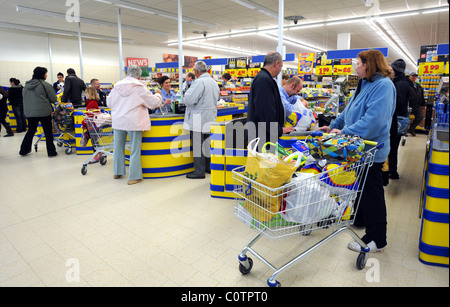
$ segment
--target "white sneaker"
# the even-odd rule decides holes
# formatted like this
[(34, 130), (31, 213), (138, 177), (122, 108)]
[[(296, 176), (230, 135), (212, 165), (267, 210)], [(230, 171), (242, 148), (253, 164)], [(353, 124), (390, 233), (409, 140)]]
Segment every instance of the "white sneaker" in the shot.
[[(373, 253), (382, 252), (384, 251), (384, 248), (379, 248), (377, 247), (375, 242), (373, 241), (367, 244), (367, 245), (369, 249), (369, 252)], [(353, 251), (357, 252), (361, 252), (361, 245), (360, 245), (355, 241), (348, 243), (348, 248)]]

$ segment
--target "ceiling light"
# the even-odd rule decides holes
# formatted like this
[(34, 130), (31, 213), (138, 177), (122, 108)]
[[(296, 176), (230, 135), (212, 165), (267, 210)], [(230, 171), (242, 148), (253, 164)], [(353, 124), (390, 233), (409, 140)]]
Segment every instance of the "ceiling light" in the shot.
[(371, 0), (361, 0), (364, 5), (368, 7), (372, 6), (373, 4)]
[[(66, 15), (61, 13), (32, 8), (17, 5), (16, 8), (17, 12), (22, 12), (35, 14), (47, 17), (49, 17), (66, 20)], [(122, 29), (127, 30), (156, 35), (161, 36), (168, 36), (169, 33), (154, 30), (131, 26), (126, 25), (122, 25)], [(88, 18), (80, 17), (80, 22), (83, 23), (103, 26), (112, 27), (117, 27), (116, 23), (109, 22), (93, 19)]]
[(330, 22), (326, 23), (326, 26), (336, 25), (352, 23), (357, 22), (359, 22), (365, 19), (366, 18), (355, 18), (353, 19), (344, 19)]
[[(0, 22), (0, 27), (29, 31), (51, 34), (66, 36), (71, 36), (78, 37), (78, 32), (66, 31), (53, 28), (53, 29), (39, 27), (8, 23)], [(85, 33), (81, 33), (81, 37), (84, 38), (112, 41), (116, 42), (119, 40), (115, 37), (113, 37), (91, 34)], [(123, 39), (122, 42), (125, 43), (133, 43), (133, 41), (128, 39)]]
[(250, 9), (258, 11), (258, 12), (270, 17), (275, 18), (273, 19), (278, 19), (278, 14), (275, 12), (250, 0), (231, 0), (231, 1), (241, 5)]
[[(104, 3), (106, 2), (120, 7), (137, 11), (158, 16), (167, 18), (175, 20), (178, 20), (178, 14), (176, 14), (169, 12), (142, 5), (120, 0), (110, 0), (106, 1), (100, 0), (93, 0), (95, 1)], [(203, 26), (211, 28), (216, 28), (218, 27), (214, 24), (191, 18), (183, 16), (183, 21), (185, 22)]]
[(449, 7), (447, 5), (445, 8), (437, 9), (427, 10), (422, 12), (422, 14), (428, 14), (442, 12), (447, 12), (449, 11)]

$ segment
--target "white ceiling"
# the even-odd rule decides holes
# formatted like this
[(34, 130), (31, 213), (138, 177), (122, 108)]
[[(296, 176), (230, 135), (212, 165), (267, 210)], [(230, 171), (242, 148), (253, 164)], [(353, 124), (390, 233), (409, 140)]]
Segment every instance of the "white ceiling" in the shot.
[[(278, 28), (278, 20), (238, 4), (230, 0), (182, 0), (183, 16), (215, 25), (215, 28), (183, 22), (183, 39), (202, 38), (203, 34), (192, 34), (197, 30), (209, 32), (206, 37), (246, 29)], [(415, 59), (419, 58), (420, 46), (430, 44), (449, 43), (449, 15), (447, 11), (438, 13), (392, 18), (388, 18), (384, 24), (385, 29), (390, 28), (392, 38), (405, 46), (407, 52)], [(338, 33), (351, 33), (351, 49), (377, 47), (390, 47), (387, 43), (375, 33), (373, 29), (362, 22), (334, 25), (302, 29), (292, 28), (284, 31), (284, 36), (297, 41), (326, 50), (336, 50)], [(333, 20), (365, 16), (370, 7), (364, 6), (361, 0), (285, 0), (285, 16), (294, 15), (301, 15), (306, 18), (297, 24), (316, 22), (329, 22)], [(34, 14), (16, 11), (17, 5), (65, 14), (69, 8), (65, 6), (67, 0), (0, 0), (0, 18), (2, 22), (46, 28), (50, 28), (76, 32), (78, 28), (76, 23), (70, 23), (65, 20)], [(128, 9), (121, 8), (121, 24), (125, 25), (166, 32), (169, 36), (162, 36), (123, 29), (123, 38), (132, 40), (134, 44), (166, 46), (168, 41), (176, 41), (178, 37), (178, 24), (176, 20)], [(210, 45), (219, 46), (264, 54), (268, 51), (276, 49), (277, 40), (255, 35), (241, 37), (210, 40), (204, 42)], [(446, 0), (372, 0), (379, 3), (380, 13), (402, 12), (439, 6), (448, 4)], [(81, 17), (117, 23), (117, 7), (112, 5), (91, 0), (79, 0)], [(129, 0), (129, 2), (177, 14), (178, 0)], [(117, 28), (82, 23), (81, 32), (112, 37), (117, 37)], [(278, 13), (278, 0), (254, 0), (252, 1)], [(314, 52), (305, 48), (286, 44), (288, 53)], [(389, 63), (403, 55), (390, 48)], [(293, 21), (284, 21), (284, 26), (293, 25)], [(236, 56), (236, 52), (229, 55)]]

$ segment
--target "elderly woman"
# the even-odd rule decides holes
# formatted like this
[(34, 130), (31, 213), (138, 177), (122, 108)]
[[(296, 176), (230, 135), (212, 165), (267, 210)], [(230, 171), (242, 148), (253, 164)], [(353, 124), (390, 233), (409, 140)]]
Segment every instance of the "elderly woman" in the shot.
[(107, 99), (107, 106), (111, 108), (112, 122), (112, 126), (114, 130), (114, 179), (118, 179), (125, 175), (125, 144), (128, 134), (131, 145), (130, 163), (128, 181), (128, 185), (136, 184), (143, 181), (141, 162), (140, 157), (143, 131), (150, 130), (151, 126), (148, 109), (153, 109), (161, 107), (171, 102), (167, 100), (163, 104), (163, 99), (160, 94), (152, 94), (145, 84), (139, 81), (141, 74), (141, 68), (137, 66), (130, 66), (128, 69), (128, 76), (124, 79), (116, 83), (113, 89)]
[[(374, 164), (369, 168), (364, 188), (360, 196), (359, 207), (354, 225), (366, 227), (366, 234), (361, 240), (370, 248), (370, 252), (381, 252), (387, 244), (386, 236), (387, 228), (386, 206), (385, 202), (382, 175), (382, 167), (388, 156), (390, 149), (390, 129), (395, 108), (396, 90), (390, 78), (390, 70), (382, 53), (376, 50), (368, 50), (360, 53), (357, 58), (357, 66), (356, 70), (360, 80), (356, 91), (352, 97), (343, 113), (329, 126), (318, 128), (327, 133), (341, 133), (349, 135), (358, 135), (367, 140), (384, 143), (384, 147), (378, 150), (374, 158)], [(356, 242), (351, 242), (348, 247), (355, 251), (361, 251), (361, 246)]]
[(221, 92), (217, 83), (209, 74), (207, 65), (202, 61), (197, 61), (194, 67), (194, 72), (197, 79), (185, 94), (184, 101), (186, 108), (186, 112), (184, 122), (184, 129), (190, 130), (194, 153), (194, 172), (187, 174), (186, 178), (193, 179), (205, 179), (205, 173), (210, 171), (209, 159), (208, 158), (209, 153), (205, 153), (203, 149), (207, 150), (211, 146), (204, 146), (204, 142), (208, 137), (210, 133), (210, 124), (217, 121), (217, 103)]

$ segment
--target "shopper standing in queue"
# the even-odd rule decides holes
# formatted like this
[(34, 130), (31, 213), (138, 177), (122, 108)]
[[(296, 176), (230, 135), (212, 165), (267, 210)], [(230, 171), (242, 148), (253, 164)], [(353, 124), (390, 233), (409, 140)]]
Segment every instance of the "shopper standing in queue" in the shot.
[(159, 93), (153, 95), (145, 84), (139, 81), (141, 77), (142, 71), (140, 67), (136, 66), (129, 66), (127, 72), (127, 77), (116, 83), (113, 89), (107, 99), (107, 106), (111, 109), (112, 121), (112, 127), (114, 130), (114, 144), (113, 161), (114, 179), (118, 179), (125, 175), (125, 145), (128, 134), (130, 141), (131, 149), (128, 181), (128, 185), (132, 185), (143, 181), (141, 161), (141, 148), (143, 131), (150, 130), (151, 124), (148, 109), (155, 109), (171, 102), (167, 99), (163, 105), (163, 99)]
[(74, 108), (83, 106), (83, 102), (82, 93), (86, 89), (86, 85), (84, 81), (76, 76), (75, 70), (70, 67), (67, 71), (67, 76), (64, 83), (64, 92), (61, 101), (65, 103), (67, 102), (71, 102)]
[[(406, 62), (402, 59), (398, 59), (391, 64), (392, 69), (394, 70), (395, 76), (393, 81), (396, 89), (396, 111), (399, 122), (401, 117), (406, 118), (409, 124), (409, 114), (408, 109), (411, 98), (415, 95), (415, 91), (414, 86), (412, 82), (405, 74)], [(398, 161), (398, 150), (401, 140), (401, 135), (397, 133), (392, 139), (391, 148), (389, 155), (389, 163), (390, 179), (400, 179), (397, 169)]]
[(418, 74), (415, 72), (411, 73), (409, 77), (413, 84), (415, 92), (414, 91), (413, 96), (410, 102), (410, 106), (412, 110), (412, 115), (414, 115), (414, 119), (410, 126), (409, 132), (412, 136), (416, 136), (415, 131), (417, 126), (421, 123), (424, 118), (423, 112), (423, 108), (426, 104), (424, 97), (424, 90), (418, 80)]
[[(284, 134), (294, 131), (294, 127), (284, 127), (285, 121), (285, 113), (278, 85), (275, 79), (281, 71), (283, 66), (283, 60), (281, 54), (277, 52), (269, 52), (266, 56), (264, 62), (264, 66), (254, 79), (251, 86), (249, 97), (247, 123), (253, 123), (255, 131), (248, 131), (249, 137), (256, 132), (256, 137), (262, 138), (260, 144), (264, 144), (267, 142), (277, 143), (279, 138)], [(247, 125), (248, 130), (254, 128)], [(266, 126), (261, 127), (262, 124)], [(272, 125), (274, 128), (270, 129)], [(259, 128), (263, 129), (261, 132)]]
[(106, 100), (107, 96), (106, 93), (101, 90), (101, 84), (99, 80), (94, 78), (90, 82), (91, 87), (93, 87), (97, 92), (98, 97), (99, 99), (97, 103), (98, 103), (98, 106), (106, 106)]
[[(356, 91), (349, 101), (345, 109), (331, 125), (319, 128), (319, 130), (329, 133), (334, 133), (360, 136), (364, 139), (381, 143), (385, 146), (378, 150), (374, 158), (374, 162), (368, 171), (364, 187), (359, 196), (359, 206), (354, 225), (366, 228), (366, 233), (362, 240), (370, 248), (370, 252), (381, 252), (387, 244), (387, 215), (382, 176), (382, 167), (388, 156), (390, 148), (390, 130), (395, 107), (396, 90), (389, 77), (390, 70), (382, 53), (377, 50), (369, 50), (360, 52), (357, 58), (357, 66), (356, 70), (360, 80)], [(348, 248), (357, 252), (361, 252), (361, 246), (356, 242), (350, 242)]]
[(210, 166), (209, 151), (210, 145), (205, 142), (210, 133), (210, 124), (216, 122), (217, 116), (217, 104), (220, 94), (220, 90), (218, 84), (209, 74), (207, 65), (202, 61), (195, 62), (194, 71), (196, 80), (185, 94), (184, 101), (186, 108), (184, 123), (183, 128), (190, 131), (193, 146), (194, 160), (194, 172), (187, 174), (186, 177), (190, 179), (201, 179), (205, 178), (205, 172), (210, 172)]
[(53, 105), (57, 100), (56, 94), (51, 84), (46, 82), (48, 70), (44, 67), (36, 67), (33, 72), (32, 79), (26, 82), (23, 91), (23, 102), (25, 115), (28, 120), (28, 130), (22, 142), (20, 149), (19, 154), (23, 156), (31, 152), (33, 138), (37, 130), (38, 124), (41, 123), (45, 136), (47, 153), (48, 157), (53, 157), (57, 155), (56, 149), (53, 140), (52, 121)]
[(14, 136), (14, 134), (9, 124), (6, 120), (6, 116), (8, 111), (7, 104), (8, 94), (0, 85), (0, 132), (2, 124), (5, 128), (7, 133), (3, 136), (5, 137), (9, 137)]
[(27, 131), (27, 122), (26, 117), (24, 113), (23, 102), (23, 87), (18, 79), (14, 78), (10, 78), (10, 87), (8, 90), (8, 99), (10, 103), (17, 122), (17, 127), (16, 132), (19, 133)]

